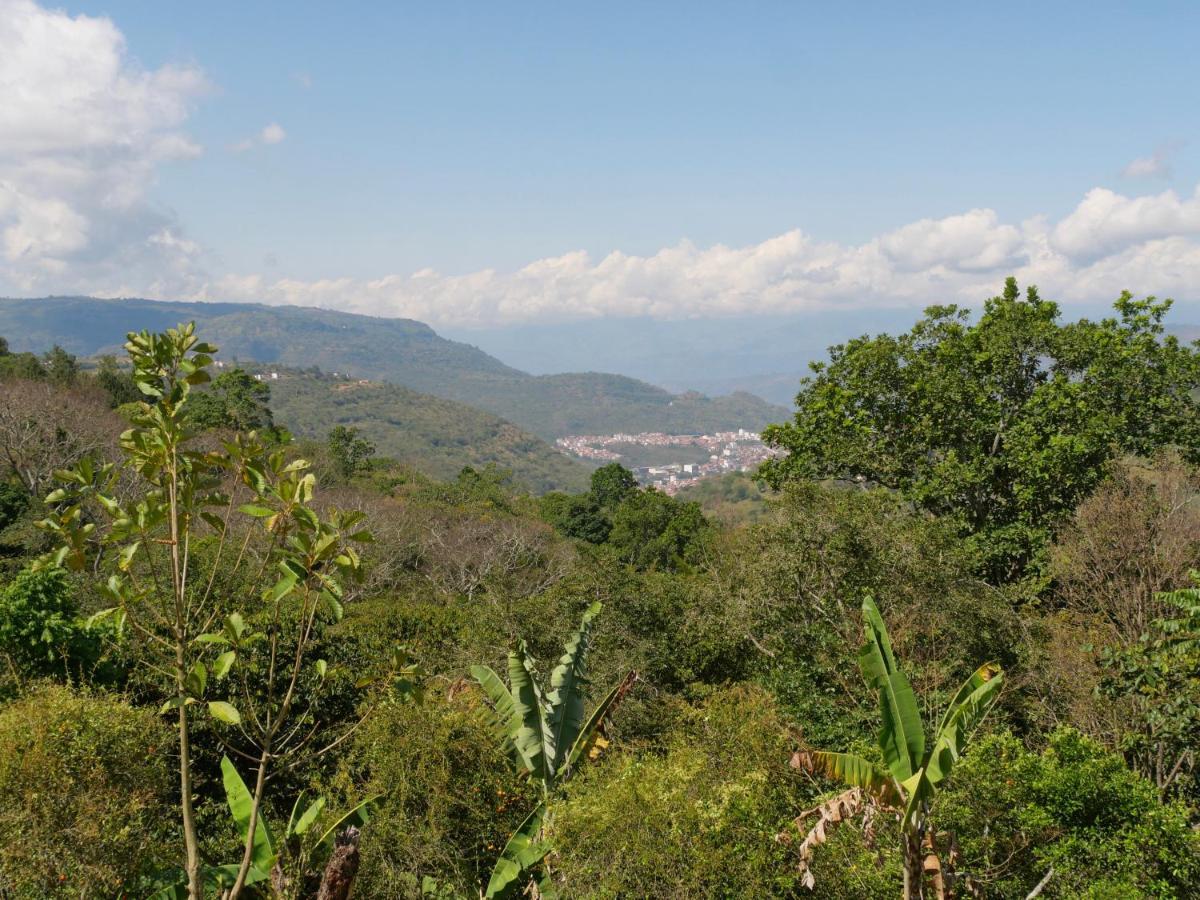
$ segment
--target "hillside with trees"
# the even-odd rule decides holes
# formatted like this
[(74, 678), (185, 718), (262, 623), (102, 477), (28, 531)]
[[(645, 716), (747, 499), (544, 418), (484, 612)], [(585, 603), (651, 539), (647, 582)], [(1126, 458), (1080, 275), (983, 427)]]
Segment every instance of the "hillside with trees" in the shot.
[(472, 407), (384, 382), (363, 383), (309, 371), (283, 370), (278, 380), (270, 380), (270, 407), (277, 421), (299, 437), (322, 441), (334, 427), (353, 428), (373, 444), (379, 455), (403, 462), (422, 473), (440, 480), (452, 479), (464, 467), (484, 468), (490, 466), (509, 472), (516, 483), (538, 494), (555, 489), (580, 489), (587, 481), (589, 469), (535, 436), (498, 417)]
[(388, 382), (485, 410), (549, 441), (568, 434), (656, 431), (696, 433), (745, 428), (756, 430), (786, 415), (786, 410), (745, 392), (713, 398), (694, 393), (677, 395), (635, 379), (613, 374), (581, 373), (536, 376), (511, 368), (473, 346), (444, 339), (428, 326), (408, 319), (370, 317), (310, 308), (220, 303), (167, 303), (149, 300), (74, 298), (0, 299), (0, 331), (16, 349), (39, 351), (55, 344), (80, 357), (117, 353), (130, 329), (161, 330), (185, 319), (193, 322), (220, 347), (223, 361), (270, 363), (296, 368), (318, 367), (323, 371)]
[[(839, 345), (800, 388), (796, 415), (769, 435), (788, 454), (765, 471), (770, 490), (738, 477), (676, 498), (644, 488), (619, 463), (601, 466), (576, 488), (534, 496), (497, 467), (471, 465), (436, 480), (384, 455), (374, 436), (327, 397), (312, 414), (312, 438), (288, 435), (286, 385), (214, 366), (215, 345), (192, 325), (130, 334), (118, 360), (88, 370), (65, 347), (0, 353), (0, 896), (16, 898), (627, 898), (1193, 898), (1200, 884), (1200, 404), (1200, 350), (1163, 334), (1161, 302), (1122, 297), (1104, 322), (1064, 322), (1056, 306), (1011, 282), (977, 317), (937, 306), (909, 331)], [(342, 393), (333, 377), (310, 375), (296, 389)]]

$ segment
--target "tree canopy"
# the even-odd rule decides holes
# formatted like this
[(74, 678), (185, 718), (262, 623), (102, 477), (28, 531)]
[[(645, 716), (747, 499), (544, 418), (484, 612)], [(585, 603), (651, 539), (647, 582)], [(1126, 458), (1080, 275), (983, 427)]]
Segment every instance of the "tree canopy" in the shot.
[(803, 477), (853, 480), (894, 489), (926, 511), (954, 518), (977, 545), (986, 575), (1009, 581), (1034, 570), (1057, 523), (1105, 476), (1107, 463), (1123, 453), (1147, 454), (1166, 445), (1180, 445), (1191, 462), (1200, 457), (1200, 409), (1192, 392), (1200, 382), (1200, 355), (1164, 332), (1162, 320), (1172, 302), (1121, 294), (1112, 318), (1061, 324), (1058, 304), (1041, 298), (1033, 286), (1021, 297), (1016, 280), (1009, 277), (1002, 294), (987, 301), (977, 322), (958, 306), (932, 306), (907, 334), (862, 337), (831, 348), (829, 361), (814, 363), (796, 398), (794, 421), (767, 428), (764, 439), (789, 454), (764, 466), (762, 473), (773, 485)]

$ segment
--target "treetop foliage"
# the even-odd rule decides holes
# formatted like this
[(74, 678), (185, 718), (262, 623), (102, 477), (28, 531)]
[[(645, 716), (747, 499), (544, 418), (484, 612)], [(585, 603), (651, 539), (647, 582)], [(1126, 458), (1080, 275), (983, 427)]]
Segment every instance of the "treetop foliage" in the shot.
[(1200, 354), (1163, 331), (1162, 320), (1171, 302), (1123, 294), (1115, 304), (1116, 317), (1061, 324), (1059, 307), (1029, 287), (1022, 298), (1015, 279), (1009, 278), (1002, 294), (989, 300), (975, 323), (967, 310), (952, 306), (932, 306), (907, 334), (859, 338), (831, 348), (829, 361), (814, 363), (797, 396), (794, 420), (765, 430), (766, 441), (789, 452), (760, 471), (774, 486), (798, 477), (859, 481), (896, 490), (925, 510), (955, 519), (980, 546), (987, 576), (1007, 581), (1037, 570), (1054, 527), (1104, 478), (1109, 463), (1123, 453), (1149, 454), (1166, 445), (1179, 446), (1190, 461), (1200, 460), (1200, 408), (1193, 393), (1200, 384)]

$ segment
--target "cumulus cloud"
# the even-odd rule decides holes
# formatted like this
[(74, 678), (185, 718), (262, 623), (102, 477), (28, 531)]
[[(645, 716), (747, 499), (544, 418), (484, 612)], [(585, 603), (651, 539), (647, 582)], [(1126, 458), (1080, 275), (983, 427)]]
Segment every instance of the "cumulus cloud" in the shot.
[(946, 301), (974, 305), (997, 292), (1008, 273), (1042, 288), (1043, 294), (1070, 303), (1113, 299), (1123, 289), (1200, 300), (1200, 191), (1185, 200), (1172, 193), (1131, 198), (1100, 188), (1090, 191), (1070, 213), (1055, 223), (1041, 216), (1018, 223), (1002, 223), (994, 210), (980, 209), (938, 219), (921, 219), (858, 245), (821, 241), (798, 229), (746, 247), (698, 247), (686, 241), (644, 257), (615, 252), (596, 260), (582, 250), (536, 261), (512, 273), (487, 269), (463, 275), (447, 275), (428, 269), (367, 280), (344, 278), (311, 281), (231, 274), (208, 281), (188, 295), (192, 299), (253, 301), (323, 307), (383, 316), (407, 316), (435, 324), (464, 326), (595, 318), (605, 316), (645, 316), (673, 319), (833, 309), (915, 307)]
[(1155, 195), (1128, 197), (1103, 188), (1090, 190), (1077, 208), (1057, 224), (1051, 235), (1051, 241), (1055, 248), (1069, 257), (1080, 259), (1093, 259), (1112, 254), (1132, 245), (1179, 235), (1192, 235), (1200, 233), (1200, 186), (1191, 197), (1181, 198), (1172, 190)]
[(230, 149), (236, 152), (244, 152), (259, 146), (280, 144), (286, 137), (286, 132), (279, 124), (272, 122), (260, 130), (257, 134), (233, 144)]
[[(204, 248), (189, 238), (174, 217), (147, 201), (158, 166), (202, 153), (184, 129), (192, 106), (209, 88), (202, 72), (186, 65), (143, 70), (127, 55), (123, 37), (110, 20), (46, 10), (30, 0), (0, 1), (0, 295), (78, 293), (311, 305), (386, 316), (408, 316), (441, 325), (474, 325), (635, 315), (671, 319), (845, 308), (913, 307), (938, 302), (976, 303), (995, 292), (1008, 273), (1064, 302), (1107, 300), (1123, 289), (1200, 300), (1200, 192), (1129, 195), (1098, 186), (1057, 221), (1043, 215), (1008, 223), (987, 207), (915, 221), (858, 244), (826, 241), (798, 228), (752, 245), (701, 247), (685, 240), (644, 257), (615, 251), (598, 258), (581, 251), (533, 261), (516, 271), (487, 270), (447, 275), (428, 269), (370, 279), (304, 280), (265, 274), (213, 272)], [(271, 122), (250, 139), (250, 146), (275, 145), (287, 137), (283, 127)], [(1129, 168), (1133, 174), (1161, 170), (1163, 161)]]
[(30, 0), (0, 0), (0, 252), (3, 274), (0, 285), (34, 291), (48, 279), (110, 277), (116, 266), (129, 275), (154, 279), (154, 273), (171, 268), (178, 249), (155, 238), (179, 229), (170, 216), (147, 203), (146, 192), (160, 163), (199, 156), (202, 149), (181, 130), (192, 104), (209, 87), (202, 73), (191, 66), (165, 66), (149, 72), (138, 67), (127, 56), (122, 35), (110, 20), (43, 9)]

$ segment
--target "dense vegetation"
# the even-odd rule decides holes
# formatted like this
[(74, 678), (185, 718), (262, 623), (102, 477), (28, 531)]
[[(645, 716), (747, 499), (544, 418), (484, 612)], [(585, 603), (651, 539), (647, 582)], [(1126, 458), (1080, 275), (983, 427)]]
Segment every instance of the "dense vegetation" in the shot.
[(760, 427), (787, 415), (784, 409), (745, 392), (712, 399), (695, 393), (677, 395), (635, 379), (612, 374), (586, 373), (534, 376), (509, 367), (475, 347), (442, 338), (426, 325), (408, 319), (376, 318), (309, 308), (200, 303), (181, 304), (131, 299), (109, 300), (77, 297), (0, 301), (0, 331), (17, 346), (38, 350), (56, 344), (82, 357), (118, 351), (130, 329), (162, 330), (185, 318), (195, 321), (202, 333), (222, 348), (222, 358), (320, 370), (391, 383), (488, 411), (548, 441), (569, 434), (601, 434), (658, 430), (682, 434)]
[(400, 461), (425, 474), (442, 480), (451, 479), (464, 467), (484, 468), (491, 465), (509, 472), (517, 483), (539, 494), (552, 489), (579, 489), (587, 483), (588, 469), (583, 463), (573, 460), (542, 440), (502, 419), (463, 404), (381, 382), (363, 384), (309, 371), (283, 370), (279, 380), (270, 382), (270, 406), (278, 421), (299, 437), (321, 440), (334, 427), (356, 428), (380, 455)]
[[(1195, 351), (1157, 333), (1154, 305), (1124, 300), (1113, 323), (1061, 326), (1040, 299), (1008, 292), (975, 325), (933, 310), (939, 338), (919, 364), (922, 383), (961, 384), (1019, 362), (1045, 371), (1006, 416), (1026, 439), (979, 456), (994, 390), (960, 406), (976, 443), (925, 418), (862, 461), (910, 473), (895, 483), (845, 467), (844, 442), (868, 440), (872, 424), (839, 438), (835, 410), (853, 383), (864, 416), (883, 407), (845, 348), (802, 389), (795, 421), (776, 432), (792, 449), (769, 490), (735, 477), (683, 498), (642, 490), (619, 464), (596, 469), (583, 492), (529, 496), (496, 467), (470, 467), (436, 482), (386, 458), (373, 435), (332, 419), (309, 440), (289, 441), (255, 386), (225, 371), (208, 383), (210, 350), (188, 329), (130, 336), (127, 366), (82, 372), (68, 352), (0, 357), (0, 897), (148, 896), (397, 897), (810, 897), (1188, 898), (1200, 889), (1200, 565), (1200, 475), (1191, 459)], [(986, 484), (998, 518), (972, 518), (971, 491), (940, 495), (925, 466), (961, 460), (961, 485)], [(1031, 360), (1020, 322), (1095, 362), (1056, 382), (1046, 344)], [(932, 394), (910, 381), (886, 395), (915, 416)], [(1088, 385), (1115, 351), (1129, 363), (1100, 398)], [(1150, 425), (1114, 385), (1137, 374)], [(885, 361), (902, 338), (852, 344)], [(1061, 455), (1035, 438), (1057, 424)], [(988, 342), (998, 317), (1014, 340)], [(1008, 499), (1041, 517), (1009, 516)]]

